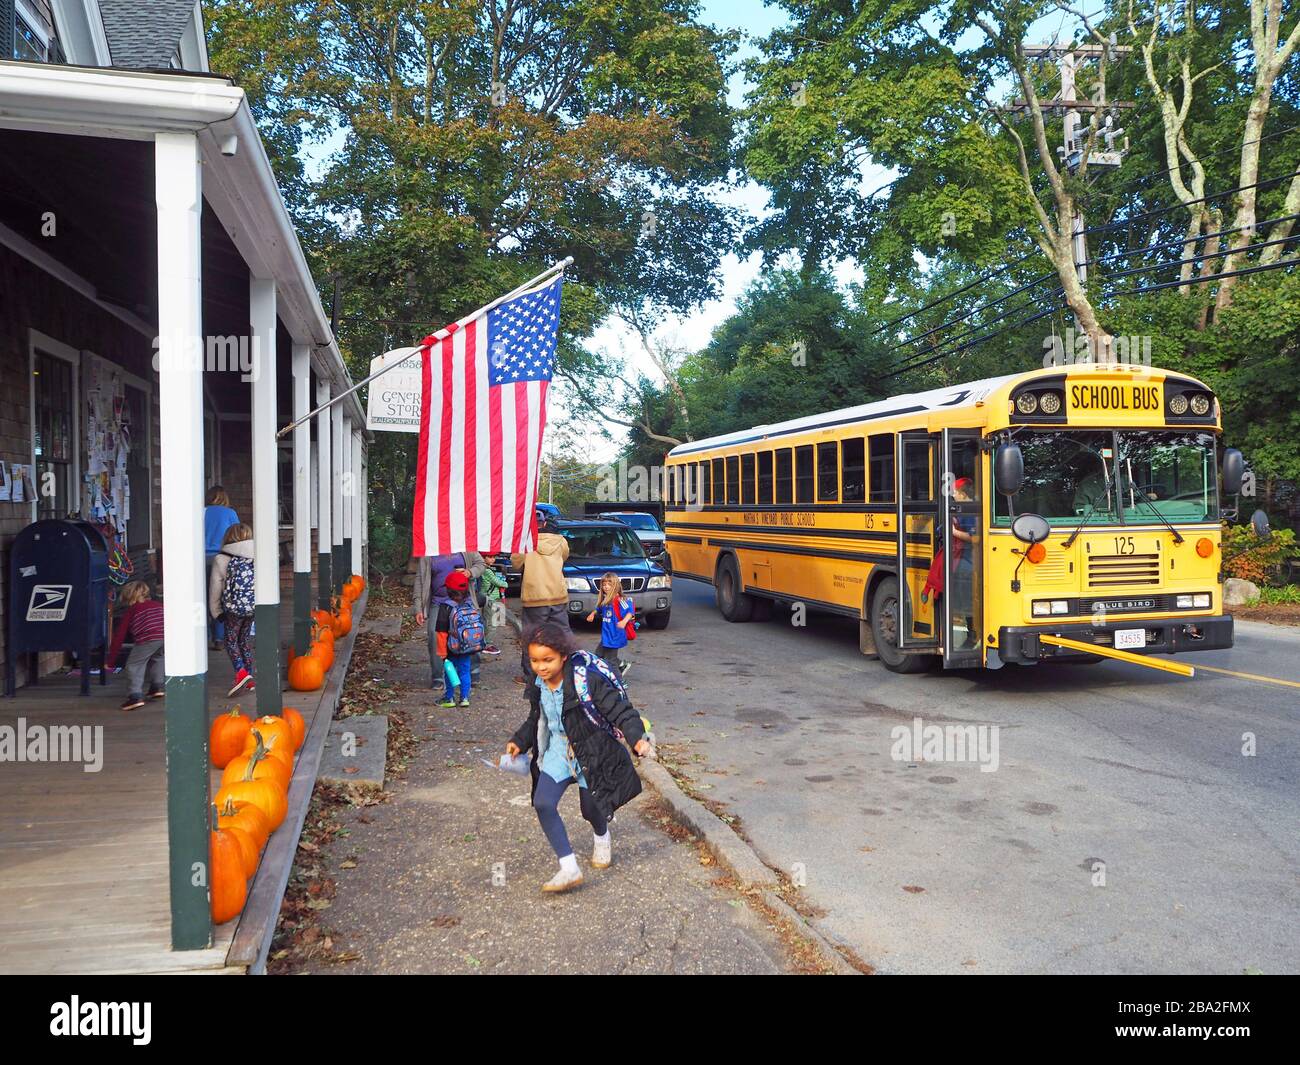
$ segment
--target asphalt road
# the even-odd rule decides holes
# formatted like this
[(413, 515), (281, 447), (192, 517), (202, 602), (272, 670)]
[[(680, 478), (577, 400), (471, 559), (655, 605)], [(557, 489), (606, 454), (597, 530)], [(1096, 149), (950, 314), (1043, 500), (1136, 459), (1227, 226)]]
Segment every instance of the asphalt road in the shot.
[[(813, 613), (801, 629), (780, 609), (768, 623), (728, 624), (717, 614), (709, 586), (676, 580), (672, 624), (663, 632), (644, 631), (632, 650), (631, 691), (706, 797), (725, 803), (766, 862), (804, 877), (807, 900), (824, 912), (820, 925), (883, 972), (1281, 973), (1300, 969), (1300, 631), (1255, 623), (1239, 624), (1234, 649), (1185, 657), (1190, 663), (1290, 680), (1289, 687), (1199, 669), (1194, 680), (1116, 663), (897, 676), (858, 654), (856, 623)], [(997, 726), (997, 768), (982, 772), (978, 761), (909, 761), (894, 729), (910, 733), (918, 716), (924, 725)], [(991, 765), (993, 732), (986, 732), (985, 763)], [(1255, 754), (1242, 754), (1253, 735)]]

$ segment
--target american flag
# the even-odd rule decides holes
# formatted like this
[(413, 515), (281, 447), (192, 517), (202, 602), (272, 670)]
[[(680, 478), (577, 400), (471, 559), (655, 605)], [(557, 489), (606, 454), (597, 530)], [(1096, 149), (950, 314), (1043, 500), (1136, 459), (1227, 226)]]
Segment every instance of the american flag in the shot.
[(554, 368), (563, 276), (452, 325), (442, 339), (428, 338), (422, 348), (423, 392), (413, 524), (413, 554), (419, 556), (471, 550), (488, 553), (532, 550), (536, 545), (535, 503), (548, 390)]

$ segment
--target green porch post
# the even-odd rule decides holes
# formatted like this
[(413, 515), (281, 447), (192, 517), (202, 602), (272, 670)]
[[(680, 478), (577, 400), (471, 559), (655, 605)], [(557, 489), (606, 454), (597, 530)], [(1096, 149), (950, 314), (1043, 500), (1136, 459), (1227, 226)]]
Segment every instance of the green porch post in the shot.
[(201, 276), (201, 173), (197, 139), (193, 133), (157, 133), (154, 146), (157, 217), (160, 436), (167, 442), (161, 453), (162, 547), (166, 562), (164, 624), (166, 682), (165, 728), (171, 941), (174, 950), (204, 949), (213, 943), (210, 910), (208, 709), (206, 704), (207, 618), (204, 553), (202, 369), (193, 365), (187, 349), (203, 335)]

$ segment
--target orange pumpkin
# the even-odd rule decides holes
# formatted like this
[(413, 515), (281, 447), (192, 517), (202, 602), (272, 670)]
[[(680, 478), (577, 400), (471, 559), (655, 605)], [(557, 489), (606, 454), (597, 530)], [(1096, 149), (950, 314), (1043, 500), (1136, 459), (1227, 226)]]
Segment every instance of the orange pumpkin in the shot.
[(322, 670), (327, 674), (334, 662), (335, 658), (335, 654), (332, 642), (330, 643), (319, 642), (312, 645), (310, 655), (320, 662)]
[(237, 705), (227, 714), (222, 714), (215, 719), (211, 727), (209, 744), (212, 763), (216, 768), (224, 769), (232, 759), (242, 752), (251, 730), (251, 721), (241, 713), (240, 709)]
[(296, 658), (288, 668), (288, 683), (293, 690), (302, 692), (319, 690), (323, 685), (326, 668), (315, 654), (315, 645), (313, 645), (313, 652)]
[(359, 594), (365, 590), (366, 586), (366, 580), (361, 574), (352, 574), (348, 583), (355, 583)]
[(345, 603), (340, 603), (333, 617), (333, 631), (336, 638), (345, 636), (350, 632), (352, 625), (352, 615), (350, 606)]
[(294, 750), (300, 750), (304, 741), (306, 729), (305, 720), (302, 715), (295, 707), (284, 707), (282, 711), (282, 717), (289, 724), (293, 741)]
[(228, 797), (223, 805), (218, 808), (218, 828), (238, 828), (250, 837), (259, 851), (269, 837), (271, 830), (266, 814), (257, 806), (245, 800), (235, 800)]
[(310, 614), (314, 621), (322, 628), (330, 628), (332, 619), (329, 611), (324, 609), (319, 609)]
[(209, 881), (211, 913), (214, 924), (223, 924), (241, 914), (247, 899), (247, 876), (240, 844), (232, 830), (218, 829), (210, 833)]
[(316, 626), (313, 638), (313, 642), (321, 642), (326, 644), (332, 649), (334, 645), (334, 634), (332, 628), (325, 626)]
[(291, 766), (286, 767), (281, 758), (270, 756), (267, 752), (260, 733), (254, 728), (252, 736), (255, 741), (254, 749), (231, 760), (222, 775), (222, 787), (240, 780), (255, 781), (269, 778), (280, 784), (283, 788), (287, 789), (292, 772)]
[(249, 834), (242, 829), (234, 827), (228, 827), (221, 830), (233, 835), (239, 846), (241, 862), (246, 880), (252, 878), (258, 867), (260, 855), (260, 849)]
[(257, 729), (254, 729), (245, 747), (243, 754), (250, 755), (254, 753), (258, 741), (261, 740), (266, 757), (275, 759), (281, 763), (285, 770), (285, 785), (292, 776), (294, 760), (294, 751), (291, 734), (277, 733), (263, 739)]
[(275, 715), (265, 715), (258, 718), (251, 723), (251, 729), (260, 731), (265, 741), (269, 742), (273, 736), (283, 736), (285, 742), (290, 744), (292, 750), (292, 729), (290, 725), (283, 717)]
[(222, 806), (228, 800), (247, 802), (259, 808), (266, 817), (270, 831), (274, 832), (283, 822), (287, 814), (287, 797), (286, 790), (277, 779), (271, 778), (256, 779), (241, 779), (222, 786), (216, 797), (217, 806)]

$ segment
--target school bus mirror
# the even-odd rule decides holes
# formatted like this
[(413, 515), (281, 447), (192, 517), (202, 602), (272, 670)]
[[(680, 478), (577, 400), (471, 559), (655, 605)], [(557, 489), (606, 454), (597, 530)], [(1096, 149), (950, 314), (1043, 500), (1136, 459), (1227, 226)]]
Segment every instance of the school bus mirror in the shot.
[(1238, 493), (1242, 486), (1244, 475), (1244, 459), (1241, 451), (1234, 448), (1225, 449), (1222, 465), (1222, 479), (1223, 491), (1225, 495), (1234, 495)]
[(1027, 512), (1020, 515), (1013, 521), (1012, 526), (1013, 535), (1022, 542), (1032, 545), (1046, 540), (1051, 531), (1051, 526), (1047, 519), (1041, 515)]
[(1003, 443), (997, 447), (994, 460), (995, 475), (998, 491), (1007, 496), (1014, 496), (1019, 490), (1023, 482), (1024, 474), (1024, 464), (1023, 455), (1019, 445), (1012, 443)]
[(1263, 541), (1267, 541), (1271, 539), (1271, 528), (1267, 514), (1260, 508), (1253, 513), (1251, 520), (1251, 526), (1257, 538)]

